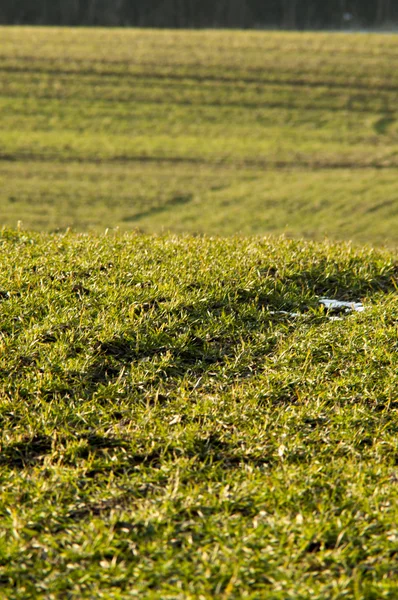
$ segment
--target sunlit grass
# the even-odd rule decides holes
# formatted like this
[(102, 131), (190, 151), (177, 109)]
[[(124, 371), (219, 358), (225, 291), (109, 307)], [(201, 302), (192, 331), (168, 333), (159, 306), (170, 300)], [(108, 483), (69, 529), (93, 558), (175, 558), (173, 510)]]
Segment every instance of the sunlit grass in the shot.
[[(274, 238), (216, 238), (127, 235), (45, 235), (4, 229), (1, 236), (0, 303), (0, 418), (1, 422), (0, 561), (1, 595), (6, 599), (47, 598), (260, 598), (290, 599), (397, 598), (397, 506), (397, 259), (396, 254), (341, 245), (306, 243)], [(326, 313), (318, 301), (323, 296), (364, 303), (364, 313)]]

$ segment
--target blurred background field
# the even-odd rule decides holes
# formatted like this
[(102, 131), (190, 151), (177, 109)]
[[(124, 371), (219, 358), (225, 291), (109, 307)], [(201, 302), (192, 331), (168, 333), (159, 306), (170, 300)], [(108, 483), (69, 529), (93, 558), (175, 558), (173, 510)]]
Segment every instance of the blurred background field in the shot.
[(396, 185), (398, 162), (398, 37), (393, 35), (326, 33), (145, 30), (2, 27), (0, 39), (0, 225), (15, 226), (20, 219), (25, 228), (52, 231), (70, 227), (79, 232), (111, 228), (218, 234), (252, 234), (283, 233), (293, 237), (351, 239), (360, 242), (395, 245), (398, 237), (398, 190)]

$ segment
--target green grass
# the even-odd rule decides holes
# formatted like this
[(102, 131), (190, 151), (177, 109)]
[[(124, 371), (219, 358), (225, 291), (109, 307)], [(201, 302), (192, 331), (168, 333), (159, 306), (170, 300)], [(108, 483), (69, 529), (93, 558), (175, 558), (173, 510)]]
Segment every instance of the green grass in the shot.
[[(395, 600), (398, 595), (398, 452), (397, 385), (398, 259), (396, 250), (290, 239), (295, 237), (349, 239), (394, 247), (397, 241), (398, 95), (398, 40), (397, 36), (208, 31), (204, 32), (31, 28), (0, 28), (0, 226), (0, 316), (0, 598), (11, 600), (44, 599), (146, 599)], [(364, 302), (365, 312), (335, 315), (318, 302), (323, 297)], [(202, 234), (242, 235), (205, 238)], [(165, 229), (177, 233), (152, 236)], [(270, 232), (287, 237), (263, 237)]]
[(396, 185), (398, 161), (398, 39), (392, 35), (204, 31), (200, 32), (2, 27), (0, 31), (0, 224), (14, 227), (20, 219), (28, 229), (51, 231), (71, 227), (82, 232), (110, 228), (218, 234), (265, 234), (273, 231), (295, 237), (347, 239), (394, 246), (397, 241), (398, 221)]
[[(398, 598), (397, 403), (397, 303), (398, 267), (396, 252), (273, 238), (152, 237), (135, 234), (46, 235), (4, 229), (1, 235), (0, 304), (0, 418), (1, 422), (0, 485), (0, 597), (9, 600), (34, 598), (257, 599), (374, 600)], [(318, 303), (321, 296), (362, 301), (367, 310), (334, 320)], [(297, 318), (277, 311), (300, 312)]]

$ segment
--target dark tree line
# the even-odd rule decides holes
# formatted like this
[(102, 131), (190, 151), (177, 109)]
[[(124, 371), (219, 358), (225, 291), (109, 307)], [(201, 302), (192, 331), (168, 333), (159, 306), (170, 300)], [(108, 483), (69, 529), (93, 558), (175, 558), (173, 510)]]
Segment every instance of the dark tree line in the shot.
[(271, 27), (290, 29), (347, 28), (380, 26), (390, 23), (398, 23), (398, 1), (392, 0), (194, 0), (0, 0), (0, 22), (4, 24), (98, 25), (183, 28), (222, 27), (256, 28)]

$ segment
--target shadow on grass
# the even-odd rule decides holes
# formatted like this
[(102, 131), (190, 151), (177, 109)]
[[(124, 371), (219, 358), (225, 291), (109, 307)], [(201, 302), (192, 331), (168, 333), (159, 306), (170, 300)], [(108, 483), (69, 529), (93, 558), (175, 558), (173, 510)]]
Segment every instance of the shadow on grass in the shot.
[[(304, 264), (302, 268), (286, 275), (274, 265), (261, 269), (259, 277), (246, 288), (234, 285), (233, 280), (217, 282), (218, 286), (194, 281), (186, 285), (185, 303), (169, 306), (170, 299), (164, 296), (146, 298), (140, 306), (139, 317), (150, 323), (151, 335), (127, 329), (120, 335), (96, 341), (90, 363), (86, 372), (66, 372), (53, 388), (40, 391), (46, 401), (63, 400), (74, 397), (90, 399), (99, 387), (114, 383), (120, 378), (121, 387), (129, 385), (126, 376), (134, 364), (142, 370), (143, 381), (140, 392), (132, 386), (128, 392), (133, 399), (149, 393), (151, 388), (165, 384), (169, 389), (176, 388), (184, 378), (188, 386), (209, 374), (223, 373), (224, 380), (250, 377), (257, 371), (265, 356), (272, 354), (277, 343), (277, 336), (271, 334), (280, 325), (285, 336), (299, 327), (324, 323), (328, 318), (328, 311), (320, 306), (319, 297), (325, 297), (352, 302), (397, 290), (398, 264), (383, 266), (375, 260), (364, 265), (363, 260), (354, 258), (345, 267), (319, 258), (313, 266)], [(54, 335), (46, 338), (47, 343), (52, 343), (58, 338)], [(304, 319), (294, 319), (292, 313), (302, 315)], [(223, 319), (224, 325), (215, 331), (216, 325)], [(207, 299), (199, 298), (198, 291), (203, 292)]]
[(82, 433), (74, 437), (62, 437), (55, 440), (48, 436), (38, 434), (32, 437), (26, 437), (20, 441), (3, 448), (0, 457), (0, 467), (19, 470), (37, 465), (42, 465), (46, 457), (54, 453), (57, 463), (68, 441), (84, 441), (84, 446), (76, 451), (74, 455), (62, 459), (62, 464), (68, 464), (75, 467), (77, 462), (92, 456), (104, 457), (104, 451), (121, 451), (118, 462), (100, 461), (85, 473), (85, 477), (90, 478), (111, 472), (115, 475), (127, 474), (135, 471), (136, 467), (141, 466), (158, 469), (166, 461), (173, 461), (179, 458), (196, 458), (208, 465), (216, 463), (226, 468), (236, 468), (244, 464), (255, 466), (270, 465), (273, 461), (272, 456), (258, 456), (254, 454), (243, 453), (240, 449), (213, 433), (203, 437), (198, 437), (191, 439), (184, 450), (179, 446), (168, 445), (149, 451), (135, 452), (131, 440), (103, 435)]
[(50, 437), (43, 435), (36, 435), (29, 438), (27, 437), (16, 443), (10, 445), (3, 448), (0, 454), (0, 466), (5, 467), (20, 469), (33, 464), (42, 462), (46, 455), (50, 454), (52, 450), (52, 440)]
[(177, 206), (181, 206), (190, 203), (193, 199), (193, 194), (188, 194), (186, 195), (177, 195), (166, 201), (161, 205), (152, 207), (145, 211), (138, 212), (130, 216), (127, 216), (122, 219), (125, 222), (133, 222), (145, 218), (153, 216), (153, 215), (168, 211), (169, 209)]
[[(55, 439), (45, 435), (37, 434), (32, 437), (25, 436), (21, 441), (9, 445), (3, 448), (0, 455), (0, 466), (19, 469), (43, 463), (46, 457), (51, 454), (65, 442), (67, 438)], [(89, 433), (91, 434), (80, 434), (76, 439), (85, 441), (85, 445), (83, 449), (77, 453), (80, 459), (88, 457), (90, 453), (94, 453), (109, 449), (121, 448), (125, 446), (124, 441), (118, 438), (114, 438), (109, 436), (103, 436)]]

